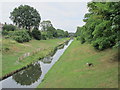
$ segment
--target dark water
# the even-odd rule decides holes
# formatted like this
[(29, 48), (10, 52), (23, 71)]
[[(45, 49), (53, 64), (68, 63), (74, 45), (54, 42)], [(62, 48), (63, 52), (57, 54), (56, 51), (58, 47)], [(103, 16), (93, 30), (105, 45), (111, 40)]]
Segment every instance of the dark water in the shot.
[(60, 57), (71, 43), (73, 40), (71, 40), (63, 46), (62, 47), (62, 48), (57, 50), (53, 56), (49, 57), (47, 57), (41, 60), (36, 62), (30, 66), (30, 67), (15, 74), (11, 76), (6, 79), (1, 81), (0, 84), (2, 83), (2, 88), (36, 88), (42, 81), (43, 79), (44, 81), (44, 77), (45, 75), (48, 71), (55, 63)]

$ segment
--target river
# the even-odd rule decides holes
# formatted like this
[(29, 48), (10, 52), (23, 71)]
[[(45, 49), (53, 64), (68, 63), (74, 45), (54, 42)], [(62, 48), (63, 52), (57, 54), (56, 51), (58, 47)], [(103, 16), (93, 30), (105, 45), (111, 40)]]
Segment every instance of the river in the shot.
[(9, 77), (1, 81), (0, 80), (0, 84), (2, 84), (2, 88), (36, 88), (43, 80), (44, 82), (44, 77), (45, 75), (55, 63), (57, 61), (67, 48), (72, 42), (74, 40), (70, 40), (67, 44), (65, 44), (63, 48), (57, 50), (54, 55), (49, 57), (45, 57), (45, 58), (36, 62), (29, 67)]

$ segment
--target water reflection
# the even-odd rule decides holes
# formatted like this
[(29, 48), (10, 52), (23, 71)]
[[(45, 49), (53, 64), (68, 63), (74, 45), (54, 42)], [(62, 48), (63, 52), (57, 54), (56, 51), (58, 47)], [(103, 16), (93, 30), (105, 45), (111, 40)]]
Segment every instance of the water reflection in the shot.
[(22, 85), (30, 85), (36, 81), (38, 80), (42, 73), (40, 65), (37, 61), (36, 63), (32, 64), (29, 68), (26, 69), (21, 71), (22, 72), (19, 72), (14, 75), (13, 74), (13, 79), (18, 83)]
[(64, 45), (68, 45), (69, 41), (68, 41), (64, 43), (66, 44)]

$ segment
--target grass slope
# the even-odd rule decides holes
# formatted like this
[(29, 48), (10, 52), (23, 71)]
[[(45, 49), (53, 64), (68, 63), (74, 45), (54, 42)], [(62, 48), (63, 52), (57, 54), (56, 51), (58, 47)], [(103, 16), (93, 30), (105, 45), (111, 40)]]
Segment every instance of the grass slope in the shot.
[[(117, 49), (110, 49), (103, 51), (99, 52), (94, 50), (92, 46), (91, 48), (91, 45), (85, 44), (80, 44), (80, 42), (75, 40), (74, 40), (64, 53), (60, 58), (45, 76), (44, 81), (37, 87), (40, 88), (117, 88), (118, 86), (118, 63), (116, 59), (117, 51)], [(87, 67), (86, 64), (88, 62), (92, 62), (94, 65), (94, 67)]]
[[(15, 70), (22, 68), (22, 67), (27, 65), (36, 60), (38, 60), (39, 57), (43, 57), (49, 54), (55, 47), (61, 43), (62, 43), (66, 40), (69, 40), (66, 38), (62, 39), (55, 39), (43, 40), (37, 41), (39, 40), (31, 40), (30, 42), (22, 43), (18, 43), (12, 40), (8, 39), (3, 39), (2, 42), (2, 51), (3, 49), (2, 54), (2, 76), (3, 76)], [(18, 57), (19, 57), (24, 54), (28, 52), (32, 52), (38, 49), (39, 48), (45, 49), (32, 56), (27, 57), (19, 62), (18, 61)], [(8, 48), (7, 51), (4, 49)]]

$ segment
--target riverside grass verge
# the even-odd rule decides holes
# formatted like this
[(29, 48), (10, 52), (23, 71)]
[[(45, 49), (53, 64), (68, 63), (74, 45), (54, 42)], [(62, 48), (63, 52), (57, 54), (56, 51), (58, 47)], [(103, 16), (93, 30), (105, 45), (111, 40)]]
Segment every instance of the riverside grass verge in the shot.
[[(80, 44), (80, 42), (76, 40), (74, 40), (71, 44), (66, 50), (60, 58), (47, 73), (44, 78), (44, 81), (36, 88), (118, 88), (118, 65), (117, 56), (118, 50), (114, 48), (115, 49), (108, 49), (104, 51), (96, 51), (91, 45), (87, 44)], [(86, 66), (86, 63), (90, 63), (90, 62), (94, 64), (94, 67), (90, 67)]]
[[(31, 40), (30, 42), (22, 43), (18, 43), (13, 40), (9, 39), (3, 39), (2, 42), (2, 49), (1, 47), (2, 51), (2, 76), (0, 76), (1, 77), (8, 75), (6, 74), (10, 74), (10, 73), (20, 69), (21, 68), (22, 68), (38, 60), (39, 59), (44, 57), (48, 55), (53, 51), (54, 51), (54, 48), (68, 40), (70, 39), (68, 38), (64, 38), (60, 39), (55, 39), (43, 40), (37, 41), (39, 40)], [(42, 51), (40, 51), (37, 53), (31, 56), (27, 57), (22, 60), (18, 61), (18, 57), (19, 57), (25, 53), (28, 52), (32, 52), (37, 49), (40, 48), (41, 48)]]

